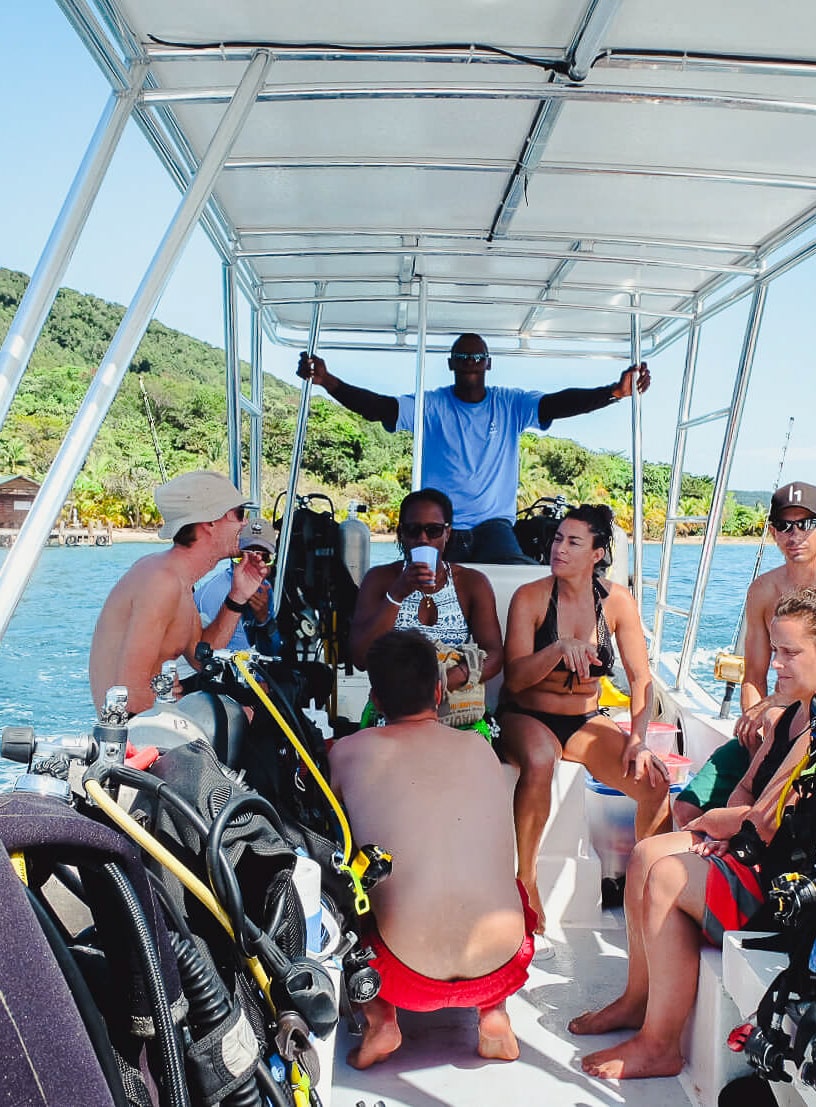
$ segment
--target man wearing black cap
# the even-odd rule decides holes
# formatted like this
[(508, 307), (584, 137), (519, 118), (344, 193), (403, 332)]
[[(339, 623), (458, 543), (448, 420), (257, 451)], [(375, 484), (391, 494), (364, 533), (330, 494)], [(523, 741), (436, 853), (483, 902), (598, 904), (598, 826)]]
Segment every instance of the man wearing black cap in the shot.
[(705, 810), (726, 806), (729, 795), (746, 771), (765, 734), (770, 732), (787, 703), (776, 692), (768, 694), (767, 678), (771, 660), (770, 625), (778, 600), (785, 594), (803, 587), (816, 587), (816, 486), (795, 480), (779, 488), (772, 496), (769, 517), (770, 527), (785, 564), (758, 576), (748, 588), (745, 615), (746, 635), (744, 649), (745, 671), (741, 691), (742, 714), (735, 724), (735, 739), (720, 746), (676, 799), (673, 810), (676, 825), (682, 827)]
[(94, 631), (89, 661), (91, 690), (97, 710), (102, 708), (108, 688), (121, 685), (128, 689), (128, 710), (135, 714), (153, 705), (155, 698), (150, 686), (151, 678), (161, 671), (163, 662), (183, 655), (193, 665), (195, 647), (202, 638), (215, 648), (223, 648), (230, 639), (247, 602), (265, 580), (266, 566), (258, 553), (244, 551), (220, 611), (205, 632), (193, 600), (193, 586), (225, 557), (239, 554), (238, 542), (248, 499), (224, 476), (216, 472), (196, 471), (179, 475), (156, 489), (155, 500), (164, 520), (158, 537), (172, 540), (172, 548), (139, 559), (113, 588), (102, 609)]
[[(271, 586), (269, 578), (273, 567), (276, 550), (276, 531), (271, 523), (263, 519), (255, 518), (246, 523), (240, 533), (239, 548), (257, 553), (266, 567), (266, 578), (254, 594), (249, 597), (227, 648), (233, 651), (246, 650), (255, 644), (262, 654), (269, 652), (270, 638), (275, 628), (271, 598)], [(236, 564), (230, 562), (223, 569), (197, 585), (194, 594), (194, 601), (201, 615), (204, 627), (210, 625), (220, 612), (225, 598), (231, 591)]]

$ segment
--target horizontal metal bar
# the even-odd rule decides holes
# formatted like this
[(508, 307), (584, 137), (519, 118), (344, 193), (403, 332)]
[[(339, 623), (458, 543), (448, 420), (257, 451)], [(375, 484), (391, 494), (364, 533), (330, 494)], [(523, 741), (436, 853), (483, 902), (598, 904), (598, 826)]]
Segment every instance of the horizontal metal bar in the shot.
[[(755, 251), (755, 246), (738, 243), (715, 243), (690, 240), (686, 241), (645, 236), (601, 235), (589, 235), (566, 232), (532, 232), (522, 235), (510, 233), (502, 239), (505, 243), (526, 245), (544, 242), (569, 242), (580, 240), (606, 246), (630, 246), (669, 250), (709, 252), (743, 255), (752, 255)], [(314, 238), (326, 235), (346, 237), (406, 238), (406, 229), (393, 227), (374, 230), (365, 228), (351, 230), (347, 227), (328, 227), (320, 230), (285, 227), (272, 230), (267, 227), (239, 227), (235, 231), (242, 238), (265, 236)], [(414, 233), (409, 236), (422, 242), (437, 239), (454, 242), (467, 241), (483, 242), (484, 232), (478, 229), (453, 231), (440, 229), (424, 228), (419, 236)]]
[[(612, 361), (626, 365), (629, 361), (628, 338), (627, 334), (627, 349), (615, 352), (608, 349), (597, 351), (550, 347), (538, 349), (493, 349), (493, 357), (514, 357)], [(357, 341), (345, 341), (340, 336), (345, 333), (359, 334), (359, 327), (350, 326), (344, 329), (334, 325), (321, 333), (321, 350), (354, 352), (397, 353), (402, 354), (415, 352), (415, 347), (411, 344), (382, 343), (375, 346)], [(277, 331), (276, 340), (278, 345), (300, 351), (304, 348), (304, 331), (290, 334)], [(443, 344), (428, 343), (426, 352), (448, 356), (450, 349), (450, 341)], [(373, 335), (386, 335), (390, 340), (394, 338), (393, 326), (367, 327)], [(493, 329), (490, 334), (494, 338), (518, 338), (518, 332), (505, 329)], [(569, 341), (574, 335), (548, 331), (548, 335), (560, 341)], [(607, 337), (605, 345), (610, 345)]]
[[(624, 305), (586, 304), (555, 299), (542, 301), (537, 296), (523, 297), (499, 297), (494, 295), (468, 296), (438, 292), (429, 296), (429, 302), (440, 303), (521, 306), (537, 306), (555, 309), (630, 316), (692, 318), (689, 314), (669, 311), (634, 308)], [(261, 306), (279, 306), (316, 303), (331, 304), (417, 302), (416, 296), (397, 293), (333, 295), (318, 295), (313, 292), (299, 296), (262, 297)]]
[(261, 417), (263, 413), (262, 408), (260, 407), (249, 398), (242, 394), (239, 394), (239, 402), (241, 410), (252, 416)]
[(696, 516), (686, 515), (666, 515), (666, 523), (677, 524), (707, 524), (709, 520), (708, 515), (700, 515)]
[[(150, 59), (164, 62), (183, 61), (248, 61), (258, 46), (269, 46), (278, 61), (331, 62), (368, 62), (516, 66), (520, 64), (517, 58), (473, 45), (394, 48), (326, 44), (322, 45), (267, 43), (192, 45), (146, 42), (142, 49)], [(784, 59), (771, 57), (707, 54), (684, 51), (641, 50), (629, 48), (615, 48), (594, 59), (593, 70), (642, 69), (659, 72), (715, 72), (788, 76), (812, 76), (816, 71), (816, 64), (810, 58)], [(552, 46), (524, 52), (531, 64), (556, 67), (564, 61), (563, 47)]]
[[(536, 248), (529, 250), (514, 249), (505, 239), (497, 243), (487, 244), (481, 249), (456, 248), (452, 249), (441, 246), (418, 246), (416, 252), (427, 256), (460, 257), (499, 257), (507, 259), (568, 260), (647, 266), (683, 270), (691, 270), (721, 274), (756, 276), (760, 271), (756, 266), (748, 264), (715, 264), (660, 258), (649, 258), (643, 255), (627, 257), (594, 252)], [(387, 245), (332, 246), (324, 245), (305, 248), (285, 247), (241, 247), (234, 252), (237, 258), (362, 256), (388, 256), (405, 254), (405, 245)], [(273, 237), (275, 232), (271, 229), (266, 233)]]
[[(811, 176), (730, 171), (678, 166), (543, 161), (524, 170), (524, 176), (559, 174), (691, 180), (747, 186), (816, 191), (816, 180)], [(381, 157), (356, 159), (348, 157), (264, 157), (241, 156), (230, 159), (224, 167), (228, 170), (249, 170), (270, 169), (295, 171), (324, 169), (329, 170), (342, 169), (365, 170), (414, 169), (426, 171), (467, 172), (506, 172), (516, 164), (512, 159), (461, 159)]]
[(731, 408), (724, 408), (684, 421), (677, 423), (678, 429), (688, 429), (697, 426), (713, 422), (727, 417), (731, 413)]
[(459, 159), (391, 157), (362, 158), (340, 157), (285, 157), (237, 156), (225, 162), (224, 170), (253, 170), (272, 169), (276, 170), (359, 169), (364, 170), (387, 169), (415, 169), (431, 171), (470, 172), (508, 172), (515, 164), (512, 159), (491, 159), (477, 158), (465, 160)]
[(657, 603), (656, 606), (659, 606), (662, 611), (684, 618), (688, 618), (690, 614), (689, 610), (680, 608), (666, 603)]
[(643, 577), (642, 580), (642, 584), (644, 587), (648, 587), (656, 589), (659, 583), (657, 578), (647, 578)]
[(529, 51), (516, 56), (464, 43), (458, 46), (443, 45), (423, 48), (416, 45), (402, 49), (379, 46), (366, 47), (338, 45), (293, 45), (276, 43), (191, 45), (152, 43), (144, 44), (145, 53), (152, 59), (164, 62), (179, 61), (247, 61), (259, 46), (265, 45), (272, 49), (277, 61), (332, 62), (378, 62), (393, 63), (484, 64), (504, 66), (519, 66), (525, 57), (535, 67), (550, 67), (562, 65), (565, 57), (563, 48)]
[[(529, 278), (512, 277), (480, 278), (466, 278), (432, 274), (427, 272), (422, 274), (429, 285), (438, 284), (455, 285), (459, 287), (482, 287), (489, 286), (512, 287), (535, 287), (537, 282)], [(346, 273), (320, 274), (320, 279), (328, 284), (382, 283), (386, 284), (407, 283), (418, 278), (414, 275), (406, 280), (394, 272), (383, 272), (379, 274), (352, 275)], [(574, 281), (570, 279), (558, 285), (561, 290), (605, 294), (620, 294), (620, 286), (595, 282)], [(301, 272), (277, 272), (273, 275), (266, 275), (261, 281), (262, 288), (275, 284), (295, 285), (300, 284), (314, 285), (315, 275), (304, 276)], [(689, 289), (650, 287), (636, 285), (627, 287), (627, 291), (636, 292), (642, 296), (674, 299), (688, 295)], [(421, 250), (417, 249), (416, 255), (421, 256)]]
[[(593, 85), (544, 85), (539, 82), (508, 82), (504, 85), (478, 84), (360, 83), (343, 84), (267, 85), (258, 96), (258, 101), (267, 103), (339, 100), (453, 99), (472, 100), (589, 101), (603, 103), (636, 103), (686, 105), (809, 115), (816, 115), (816, 101), (797, 98), (783, 98), (753, 93), (740, 94), (708, 89), (639, 88)], [(231, 85), (196, 88), (166, 88), (144, 91), (142, 101), (145, 105), (194, 104), (216, 104), (228, 102), (234, 90)]]

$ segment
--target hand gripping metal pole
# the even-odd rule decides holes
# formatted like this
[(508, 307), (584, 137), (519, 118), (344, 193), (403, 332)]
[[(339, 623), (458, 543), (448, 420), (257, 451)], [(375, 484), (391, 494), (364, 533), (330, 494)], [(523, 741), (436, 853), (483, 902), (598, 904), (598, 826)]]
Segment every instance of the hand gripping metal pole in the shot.
[[(294, 512), (296, 507), (296, 494), (309, 413), (312, 384), (311, 378), (306, 378), (302, 384), (299, 410), (294, 439), (288, 484), (278, 545), (273, 596), (273, 611), (275, 619), (279, 616), (282, 600), (285, 576), (289, 550)], [(314, 304), (307, 351), (309, 357), (313, 356), (317, 347), (323, 306), (320, 298), (325, 290), (325, 282), (319, 282), (316, 286), (316, 299)]]

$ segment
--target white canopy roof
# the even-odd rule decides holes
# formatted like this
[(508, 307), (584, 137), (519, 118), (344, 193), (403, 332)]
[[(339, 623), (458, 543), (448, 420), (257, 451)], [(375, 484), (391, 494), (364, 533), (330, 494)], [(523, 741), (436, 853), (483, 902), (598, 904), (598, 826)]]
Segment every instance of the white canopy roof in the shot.
[(243, 288), (265, 306), (266, 328), (280, 340), (303, 341), (318, 294), (323, 302), (321, 344), (415, 343), (424, 277), (429, 338), (475, 330), (504, 345), (565, 352), (575, 345), (623, 354), (629, 345), (633, 309), (639, 313), (645, 352), (683, 324), (701, 297), (752, 283), (784, 240), (793, 254), (816, 218), (816, 4), (811, 0), (688, 0), (682, 5), (653, 0), (414, 0), (400, 5), (369, 0), (313, 0), (309, 5), (251, 0), (59, 0), (117, 88), (133, 79), (132, 63), (144, 54), (150, 64), (137, 114), (160, 155), (180, 182), (187, 180), (204, 153), (251, 56), (261, 47), (272, 55), (262, 92), (217, 181), (206, 223), (225, 258), (238, 261)]

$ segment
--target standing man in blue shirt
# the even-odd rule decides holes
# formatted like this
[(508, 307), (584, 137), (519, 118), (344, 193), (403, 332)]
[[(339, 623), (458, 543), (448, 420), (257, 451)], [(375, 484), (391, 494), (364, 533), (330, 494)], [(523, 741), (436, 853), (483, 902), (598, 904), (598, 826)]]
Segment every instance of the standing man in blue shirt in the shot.
[[(520, 435), (527, 429), (547, 430), (555, 419), (591, 412), (631, 395), (634, 387), (642, 394), (650, 385), (650, 375), (646, 363), (626, 369), (615, 383), (593, 389), (567, 389), (552, 394), (486, 385), (485, 377), (492, 364), (487, 345), (478, 334), (463, 334), (454, 342), (448, 362), (454, 377), (454, 386), (433, 390), (425, 394), (424, 431), (426, 446), (422, 463), (421, 486), (441, 488), (450, 497), (454, 508), (454, 526), (445, 553), (450, 560), (492, 563), (531, 563), (522, 553), (512, 528), (516, 517)], [(297, 374), (323, 387), (340, 404), (370, 421), (380, 421), (387, 431), (413, 430), (415, 396), (387, 396), (349, 385), (329, 372), (322, 358), (302, 353)]]

